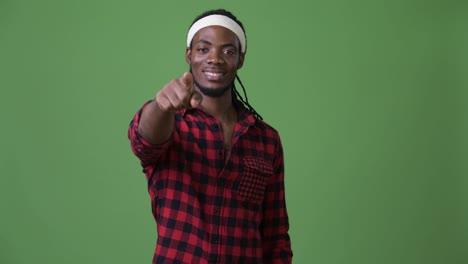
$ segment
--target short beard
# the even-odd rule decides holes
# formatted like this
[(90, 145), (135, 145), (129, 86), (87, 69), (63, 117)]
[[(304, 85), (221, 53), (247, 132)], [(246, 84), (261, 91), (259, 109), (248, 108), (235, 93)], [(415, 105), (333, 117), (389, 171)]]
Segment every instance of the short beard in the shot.
[(232, 86), (232, 84), (231, 84), (227, 86), (215, 89), (202, 86), (194, 79), (193, 81), (203, 95), (214, 98), (218, 98), (224, 95)]
[[(234, 81), (234, 79), (232, 83), (224, 87), (219, 88), (215, 89), (210, 88), (202, 86), (194, 77), (193, 80), (194, 84), (198, 87), (201, 93), (206, 96), (214, 98), (218, 98), (222, 96), (228, 91), (229, 91), (232, 86), (233, 86)], [(190, 72), (192, 72), (191, 69)], [(193, 72), (192, 75), (193, 77)]]

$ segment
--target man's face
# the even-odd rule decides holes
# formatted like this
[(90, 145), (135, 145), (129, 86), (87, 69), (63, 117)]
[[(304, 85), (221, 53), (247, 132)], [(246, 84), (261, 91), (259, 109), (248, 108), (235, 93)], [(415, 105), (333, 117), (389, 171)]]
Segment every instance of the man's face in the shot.
[(207, 96), (218, 97), (224, 94), (231, 86), (234, 80), (237, 70), (242, 66), (245, 55), (241, 53), (239, 41), (236, 35), (230, 30), (220, 26), (210, 26), (200, 29), (194, 36), (192, 42), (192, 49), (188, 48), (186, 52), (186, 60), (190, 65), (194, 80), (201, 92)]

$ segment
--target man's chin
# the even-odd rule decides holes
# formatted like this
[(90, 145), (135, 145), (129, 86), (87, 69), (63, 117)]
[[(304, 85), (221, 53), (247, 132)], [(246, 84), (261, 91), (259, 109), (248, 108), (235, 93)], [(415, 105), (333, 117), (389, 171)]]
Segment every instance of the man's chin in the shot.
[(229, 91), (232, 85), (233, 84), (231, 84), (224, 86), (206, 86), (202, 85), (195, 81), (195, 83), (198, 88), (203, 95), (210, 97), (217, 98), (222, 96), (228, 91)]

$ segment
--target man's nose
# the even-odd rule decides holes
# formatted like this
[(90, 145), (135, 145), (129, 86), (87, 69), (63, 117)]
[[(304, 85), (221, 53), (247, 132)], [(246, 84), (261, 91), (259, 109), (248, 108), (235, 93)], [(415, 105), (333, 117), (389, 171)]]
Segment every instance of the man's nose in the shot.
[(221, 64), (225, 62), (220, 51), (214, 50), (211, 51), (208, 58), (208, 63), (217, 64)]

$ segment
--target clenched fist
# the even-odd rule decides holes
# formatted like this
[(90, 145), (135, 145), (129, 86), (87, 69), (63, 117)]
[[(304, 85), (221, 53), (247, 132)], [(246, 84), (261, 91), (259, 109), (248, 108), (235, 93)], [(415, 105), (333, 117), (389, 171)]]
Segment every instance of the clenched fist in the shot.
[(193, 79), (192, 74), (186, 71), (180, 78), (172, 80), (167, 84), (157, 93), (155, 101), (161, 110), (167, 112), (173, 112), (177, 110), (194, 108), (201, 104), (202, 96), (198, 92), (194, 90)]

